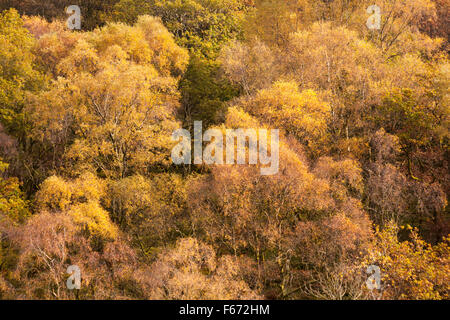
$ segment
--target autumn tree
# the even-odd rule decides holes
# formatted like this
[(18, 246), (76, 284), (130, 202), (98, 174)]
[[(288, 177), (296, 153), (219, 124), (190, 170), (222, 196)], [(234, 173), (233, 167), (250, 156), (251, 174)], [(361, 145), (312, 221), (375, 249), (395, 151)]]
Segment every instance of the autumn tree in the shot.
[(274, 83), (270, 88), (260, 90), (253, 96), (247, 99), (237, 102), (237, 106), (240, 107), (251, 115), (258, 118), (261, 122), (274, 128), (283, 129), (287, 135), (292, 135), (310, 151), (317, 154), (324, 145), (327, 138), (327, 125), (330, 118), (330, 106), (325, 102), (312, 90), (304, 90), (300, 92), (299, 88), (296, 82), (286, 82), (280, 81)]
[[(448, 299), (448, 288), (449, 250), (448, 238), (444, 238), (442, 242), (435, 246), (432, 246), (424, 241), (418, 236), (417, 229), (408, 226), (399, 228), (394, 222), (387, 224), (386, 228), (377, 230), (376, 237), (372, 248), (369, 252), (367, 259), (367, 263), (375, 263), (381, 268), (382, 282), (382, 294), (384, 299)], [(409, 240), (403, 241), (399, 241), (398, 234), (401, 229), (406, 230), (409, 234)]]
[(37, 90), (39, 87), (40, 76), (35, 67), (35, 58), (32, 52), (35, 41), (31, 34), (24, 27), (23, 22), (16, 10), (11, 9), (0, 12), (0, 47), (2, 48), (0, 56), (0, 120), (7, 130), (23, 140), (24, 138), (26, 124), (23, 109), (25, 102), (25, 92), (28, 90)]
[(0, 160), (0, 299), (13, 299), (15, 295), (14, 286), (10, 284), (7, 278), (7, 274), (13, 269), (18, 258), (16, 249), (7, 235), (8, 231), (26, 222), (31, 215), (29, 201), (26, 200), (24, 194), (20, 188), (20, 184), (17, 178), (9, 176), (7, 171), (8, 165)]
[(111, 239), (117, 237), (117, 227), (112, 223), (108, 214), (100, 205), (100, 199), (105, 196), (106, 188), (104, 181), (99, 179), (91, 173), (85, 172), (76, 179), (72, 181), (67, 181), (61, 177), (53, 176), (46, 179), (42, 184), (36, 196), (36, 202), (40, 211), (47, 212), (65, 212), (71, 217), (74, 223), (80, 225), (87, 233), (106, 239)]
[(120, 180), (109, 182), (106, 196), (104, 201), (113, 221), (125, 232), (131, 235), (132, 243), (146, 259), (152, 260), (162, 245), (174, 242), (178, 237), (190, 234), (190, 222), (186, 211), (187, 203), (187, 195), (186, 184), (188, 179), (184, 180), (180, 175), (161, 173), (146, 177), (139, 175), (130, 176)]
[[(170, 146), (170, 134), (177, 126), (175, 114), (178, 103), (177, 83), (176, 79), (183, 71), (187, 62), (187, 53), (177, 46), (169, 33), (164, 28), (156, 18), (142, 16), (133, 28), (122, 24), (111, 24), (103, 28), (77, 36), (75, 42), (69, 41), (71, 50), (65, 50), (66, 54), (58, 55), (55, 62), (57, 78), (53, 80), (50, 89), (31, 97), (28, 111), (34, 124), (33, 137), (47, 144), (61, 156), (53, 159), (55, 167), (70, 163), (76, 172), (91, 168), (101, 171), (105, 177), (124, 177), (134, 172), (146, 173), (151, 166), (156, 164), (167, 165)], [(40, 37), (39, 42), (45, 42), (56, 35), (53, 33)], [(62, 31), (62, 38), (67, 31)]]
[[(189, 202), (195, 233), (222, 251), (239, 256), (243, 254), (250, 255), (254, 262), (253, 270), (248, 272), (248, 281), (252, 281), (252, 286), (264, 288), (266, 295), (273, 291), (277, 297), (286, 298), (294, 294), (300, 294), (298, 288), (310, 280), (302, 274), (299, 259), (304, 258), (309, 266), (314, 262), (305, 255), (305, 251), (296, 251), (295, 240), (305, 223), (327, 224), (341, 237), (349, 237), (345, 243), (351, 243), (355, 251), (364, 240), (370, 238), (370, 223), (358, 200), (351, 197), (354, 193), (334, 194), (330, 186), (334, 179), (338, 181), (347, 175), (350, 189), (361, 189), (360, 171), (355, 163), (339, 164), (335, 168), (341, 167), (342, 176), (326, 175), (324, 165), (319, 169), (324, 178), (319, 177), (309, 169), (300, 144), (293, 138), (284, 138), (280, 143), (280, 165), (279, 172), (271, 176), (261, 176), (257, 165), (220, 166), (212, 165), (210, 175), (193, 181), (190, 190)], [(242, 128), (258, 126), (258, 120), (238, 108), (229, 108), (226, 125), (232, 128)], [(336, 241), (325, 241), (336, 250), (335, 256), (329, 253), (330, 260), (326, 260), (333, 269), (336, 265), (335, 260), (339, 255), (342, 246), (336, 246)], [(260, 111), (261, 119), (265, 116)]]
[(17, 178), (13, 177), (8, 177), (7, 172), (8, 164), (3, 162), (0, 159), (0, 176), (1, 174), (0, 183), (0, 219), (7, 218), (11, 220), (16, 223), (20, 223), (25, 221), (30, 214), (28, 201), (26, 201), (23, 193), (20, 188), (20, 184)]
[(177, 243), (175, 248), (168, 249), (161, 253), (157, 261), (153, 263), (151, 267), (152, 273), (152, 279), (149, 283), (152, 298), (161, 299), (177, 300), (192, 299), (256, 299), (260, 298), (257, 292), (251, 290), (243, 279), (240, 273), (239, 267), (234, 257), (226, 255), (221, 257), (217, 256), (213, 248), (193, 238), (181, 238)]
[(186, 72), (180, 84), (180, 89), (182, 96), (182, 111), (179, 115), (183, 121), (184, 127), (190, 128), (194, 120), (202, 120), (207, 125), (220, 123), (224, 121), (224, 115), (226, 111), (226, 102), (238, 95), (238, 90), (225, 78), (221, 77), (220, 68), (220, 63), (217, 59), (218, 53), (226, 43), (236, 38), (240, 38), (242, 33), (242, 25), (247, 7), (246, 2), (239, 0), (192, 0), (162, 1), (122, 0), (115, 7), (115, 13), (116, 19), (130, 23), (136, 20), (140, 14), (150, 14), (161, 18), (163, 23), (174, 36), (178, 44), (189, 49), (190, 55), (190, 62)]
[[(110, 241), (99, 247), (91, 237), (82, 232), (71, 216), (63, 213), (41, 213), (30, 219), (26, 225), (14, 230), (10, 228), (7, 233), (8, 238), (19, 252), (19, 256), (13, 272), (9, 275), (6, 284), (15, 283), (14, 290), (10, 294), (16, 298), (23, 296), (36, 299), (124, 299), (129, 298), (142, 299), (149, 296), (142, 291), (149, 276), (149, 268), (139, 263), (135, 252), (126, 244), (125, 239), (120, 238)], [(66, 283), (69, 276), (67, 269), (72, 265), (79, 267), (81, 272), (81, 290), (68, 290)]]
[(178, 44), (184, 47), (199, 51), (205, 56), (209, 57), (220, 49), (222, 44), (240, 33), (240, 28), (244, 13), (245, 3), (240, 0), (183, 0), (167, 1), (153, 0), (149, 1), (135, 0), (121, 0), (115, 6), (116, 15), (118, 20), (130, 23), (134, 23), (138, 18), (139, 15), (148, 14), (155, 16), (160, 17), (167, 28), (178, 39)]

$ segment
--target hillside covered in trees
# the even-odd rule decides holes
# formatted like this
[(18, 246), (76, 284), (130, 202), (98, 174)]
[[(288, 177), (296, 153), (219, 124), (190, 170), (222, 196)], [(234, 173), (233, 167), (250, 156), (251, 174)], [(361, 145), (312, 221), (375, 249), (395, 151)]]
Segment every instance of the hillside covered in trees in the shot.
[[(449, 27), (450, 0), (216, 0), (0, 0), (0, 299), (450, 299), (449, 127), (450, 101)], [(181, 128), (193, 134), (196, 122), (201, 120), (204, 132), (265, 128), (279, 130), (279, 166), (277, 174), (261, 175), (261, 164), (173, 163), (174, 132)], [(77, 266), (82, 276), (80, 289), (68, 290), (68, 266)], [(69, 28), (67, 6), (79, 5), (81, 28)], [(367, 283), (369, 266), (379, 267), (380, 283), (374, 290)], [(381, 10), (368, 10), (373, 5)]]

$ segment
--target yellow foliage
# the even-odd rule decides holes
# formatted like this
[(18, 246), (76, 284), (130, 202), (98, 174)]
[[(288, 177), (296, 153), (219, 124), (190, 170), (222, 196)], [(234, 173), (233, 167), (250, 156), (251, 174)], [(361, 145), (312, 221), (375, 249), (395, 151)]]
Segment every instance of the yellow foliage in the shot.
[(227, 110), (226, 121), (225, 121), (228, 128), (236, 129), (243, 128), (257, 128), (261, 125), (259, 125), (259, 121), (249, 114), (240, 108), (235, 106), (232, 106)]
[(274, 83), (271, 88), (258, 91), (254, 96), (239, 104), (246, 112), (259, 119), (265, 124), (271, 128), (284, 130), (286, 133), (291, 134), (308, 146), (310, 150), (317, 152), (319, 147), (326, 141), (327, 122), (330, 116), (330, 105), (321, 100), (313, 90), (305, 90), (300, 92), (298, 86), (295, 82), (287, 82), (279, 81)]
[(163, 25), (160, 19), (146, 15), (139, 17), (136, 25), (144, 34), (145, 38), (149, 44), (149, 46), (154, 53), (153, 62), (161, 73), (164, 75), (174, 74), (172, 75), (181, 75), (185, 70), (189, 60), (188, 51), (176, 45), (175, 41), (172, 35)]
[(171, 132), (179, 126), (175, 118), (175, 112), (179, 105), (179, 94), (177, 90), (177, 81), (186, 68), (188, 61), (187, 51), (177, 46), (173, 38), (158, 19), (144, 16), (133, 26), (117, 23), (112, 23), (91, 32), (75, 33), (61, 30), (42, 35), (38, 40), (37, 48), (39, 56), (50, 61), (54, 78), (49, 89), (36, 95), (30, 95), (28, 111), (34, 124), (33, 137), (49, 143), (54, 147), (66, 144), (70, 145), (62, 156), (70, 163), (69, 174), (78, 174), (89, 168), (100, 170), (108, 177), (120, 178), (132, 173), (144, 173), (151, 164), (169, 165), (170, 150), (173, 143), (170, 138)]
[(391, 222), (385, 228), (381, 230), (377, 228), (376, 238), (367, 258), (367, 264), (375, 264), (380, 267), (382, 279), (383, 297), (389, 299), (449, 299), (450, 267), (450, 238), (444, 238), (442, 242), (434, 246), (427, 243), (419, 237), (417, 229), (406, 226), (410, 233), (410, 241), (399, 241), (397, 237), (399, 229), (395, 223)]
[(66, 212), (72, 217), (74, 222), (90, 231), (92, 233), (110, 239), (115, 238), (118, 232), (117, 228), (111, 221), (107, 212), (99, 204), (100, 198), (104, 196), (106, 191), (106, 184), (90, 172), (86, 172), (74, 180), (67, 181), (60, 177), (56, 176), (52, 176), (48, 178), (42, 183), (39, 191), (36, 196), (37, 203), (40, 210), (44, 211), (59, 212)]
[[(2, 159), (0, 158), (0, 223), (4, 215), (10, 219), (15, 223), (22, 223), (30, 216), (30, 212), (28, 208), (28, 201), (24, 200), (24, 195), (20, 189), (20, 185), (17, 178), (5, 178), (1, 177), (1, 176), (8, 167), (8, 164), (1, 161)], [(1, 248), (0, 251), (1, 254)]]
[(118, 232), (117, 228), (110, 220), (108, 213), (96, 202), (90, 201), (90, 202), (78, 204), (73, 206), (68, 210), (68, 214), (72, 217), (75, 223), (80, 224), (83, 228), (87, 228), (90, 233), (109, 239), (113, 239), (117, 237)]
[(85, 199), (88, 201), (99, 201), (101, 197), (105, 196), (106, 189), (106, 185), (104, 181), (99, 179), (99, 178), (90, 172), (85, 172), (76, 179), (71, 183), (72, 195), (74, 198), (78, 198)]
[(72, 190), (70, 184), (66, 182), (63, 178), (56, 176), (52, 176), (48, 178), (41, 184), (40, 189), (36, 195), (36, 200), (39, 208), (43, 210), (58, 211), (63, 211), (67, 209), (71, 203)]

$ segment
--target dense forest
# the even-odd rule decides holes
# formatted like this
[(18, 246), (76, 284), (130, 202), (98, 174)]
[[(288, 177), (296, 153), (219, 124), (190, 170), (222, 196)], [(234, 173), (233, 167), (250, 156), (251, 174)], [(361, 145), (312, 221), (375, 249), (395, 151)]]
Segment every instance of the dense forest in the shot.
[[(0, 299), (450, 299), (450, 174), (449, 165), (450, 63), (450, 0), (0, 0)], [(238, 128), (279, 130), (279, 171), (272, 175), (261, 175), (261, 164), (174, 163), (171, 153), (176, 143), (172, 132), (182, 129), (193, 134), (196, 121), (201, 121), (203, 131), (220, 132)], [(67, 287), (69, 266), (79, 267), (81, 286), (74, 291)], [(79, 5), (81, 28), (69, 28), (67, 6)], [(369, 265), (379, 267), (379, 284), (374, 287), (367, 285)]]

